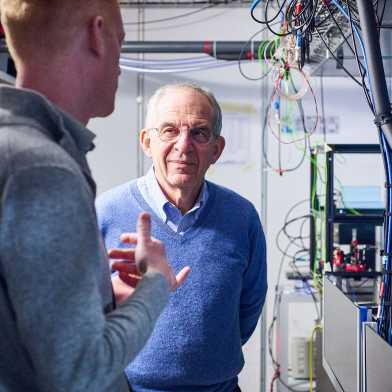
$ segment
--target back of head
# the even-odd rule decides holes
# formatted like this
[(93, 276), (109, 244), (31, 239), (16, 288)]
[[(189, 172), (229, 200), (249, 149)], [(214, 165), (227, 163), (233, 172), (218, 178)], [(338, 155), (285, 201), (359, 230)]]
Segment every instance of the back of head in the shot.
[(97, 13), (106, 14), (111, 11), (117, 0), (0, 0), (1, 21), (5, 30), (7, 42), (11, 55), (17, 64), (22, 61), (33, 59), (35, 54), (46, 54), (52, 57), (67, 50), (90, 17)]

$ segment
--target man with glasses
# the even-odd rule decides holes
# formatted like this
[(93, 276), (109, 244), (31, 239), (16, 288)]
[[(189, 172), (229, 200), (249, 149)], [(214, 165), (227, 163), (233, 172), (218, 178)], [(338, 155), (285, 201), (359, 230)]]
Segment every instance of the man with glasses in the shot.
[[(164, 243), (173, 269), (178, 271), (188, 264), (192, 270), (188, 281), (171, 296), (169, 304), (159, 318), (154, 331), (146, 346), (125, 371), (135, 392), (157, 391), (200, 392), (228, 392), (239, 391), (237, 376), (244, 364), (241, 346), (249, 339), (257, 323), (264, 302), (267, 286), (266, 282), (265, 239), (258, 215), (251, 203), (232, 191), (205, 180), (206, 169), (218, 160), (226, 144), (221, 134), (222, 116), (220, 107), (212, 94), (199, 87), (189, 84), (175, 84), (162, 87), (151, 97), (147, 108), (146, 127), (140, 134), (140, 141), (145, 154), (152, 159), (153, 166), (146, 176), (117, 187), (101, 196), (97, 204), (99, 222), (107, 247), (119, 247), (118, 233), (134, 230), (134, 217), (144, 210), (151, 214), (153, 224), (152, 235)], [(128, 265), (124, 265), (115, 285), (115, 292), (126, 293), (129, 287), (137, 284), (138, 278)]]

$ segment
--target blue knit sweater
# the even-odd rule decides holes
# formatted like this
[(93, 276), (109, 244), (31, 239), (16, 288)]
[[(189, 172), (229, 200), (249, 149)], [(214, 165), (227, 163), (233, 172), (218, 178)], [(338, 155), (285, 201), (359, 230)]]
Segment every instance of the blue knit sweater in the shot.
[(244, 364), (241, 346), (247, 341), (256, 326), (265, 298), (267, 286), (265, 239), (257, 212), (250, 202), (230, 190), (208, 182), (209, 197), (194, 225), (182, 236), (174, 232), (157, 217), (139, 192), (136, 181), (132, 181), (105, 193), (97, 200), (97, 210), (100, 226), (107, 248), (122, 246), (119, 240), (120, 233), (135, 231), (135, 223), (140, 212), (147, 211), (152, 215), (152, 235), (165, 243), (168, 258), (176, 273), (187, 264), (193, 269), (184, 285), (171, 295), (169, 303), (158, 320), (152, 336), (142, 351), (126, 370), (127, 375), (134, 390), (138, 392), (152, 391), (169, 392), (232, 392), (237, 382), (237, 376)]

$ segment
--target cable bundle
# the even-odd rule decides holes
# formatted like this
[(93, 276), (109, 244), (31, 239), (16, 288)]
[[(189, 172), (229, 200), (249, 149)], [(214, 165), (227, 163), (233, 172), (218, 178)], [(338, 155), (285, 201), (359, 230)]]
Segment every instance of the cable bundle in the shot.
[[(292, 36), (291, 40), (300, 37), (301, 49), (301, 54), (309, 53), (309, 44), (316, 37), (322, 41), (340, 66), (356, 84), (362, 87), (370, 110), (375, 115), (378, 127), (380, 142), (386, 175), (387, 201), (384, 228), (385, 248), (383, 260), (383, 276), (380, 288), (380, 300), (377, 317), (378, 329), (379, 334), (392, 345), (392, 149), (382, 128), (383, 122), (376, 111), (370, 83), (367, 55), (362, 38), (356, 1), (350, 0), (290, 0), (279, 1), (265, 0), (264, 19), (257, 19), (254, 14), (256, 8), (262, 0), (254, 0), (251, 7), (251, 17), (259, 23), (266, 24), (268, 29), (280, 37)], [(329, 46), (329, 37), (335, 34), (340, 34), (355, 57), (360, 75), (360, 80), (354, 77), (344, 66), (341, 60), (337, 57)], [(386, 0), (376, 0), (372, 2), (379, 29), (385, 12)], [(282, 20), (283, 29), (278, 32), (273, 30), (270, 25), (279, 16)], [(270, 16), (273, 3), (276, 3), (275, 14)], [(298, 60), (298, 67), (302, 66), (304, 61), (303, 57)], [(358, 46), (362, 52), (363, 62), (358, 54)], [(348, 23), (349, 34), (344, 33)], [(348, 41), (351, 34), (351, 43)]]
[(122, 57), (120, 60), (120, 67), (125, 70), (144, 73), (177, 73), (197, 71), (224, 67), (232, 65), (234, 64), (230, 62), (217, 60), (213, 58), (205, 56), (199, 56), (199, 57), (165, 60), (140, 60), (132, 58)]

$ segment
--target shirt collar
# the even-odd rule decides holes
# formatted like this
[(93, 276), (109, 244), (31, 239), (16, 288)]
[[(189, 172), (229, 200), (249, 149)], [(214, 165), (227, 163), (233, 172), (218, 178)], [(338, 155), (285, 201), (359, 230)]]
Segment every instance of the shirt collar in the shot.
[[(169, 201), (168, 201), (161, 188), (156, 178), (153, 165), (146, 175), (146, 185), (150, 192), (155, 204), (158, 209), (160, 214), (163, 219), (167, 218), (165, 207), (169, 205), (174, 205)], [(198, 209), (203, 206), (206, 201), (208, 197), (208, 189), (206, 181), (204, 181), (202, 187), (201, 191), (194, 205), (188, 212), (189, 213)]]
[(169, 202), (162, 191), (156, 179), (153, 166), (149, 170), (145, 178), (146, 180), (146, 185), (162, 219), (166, 219), (166, 214), (164, 210), (164, 206)]

